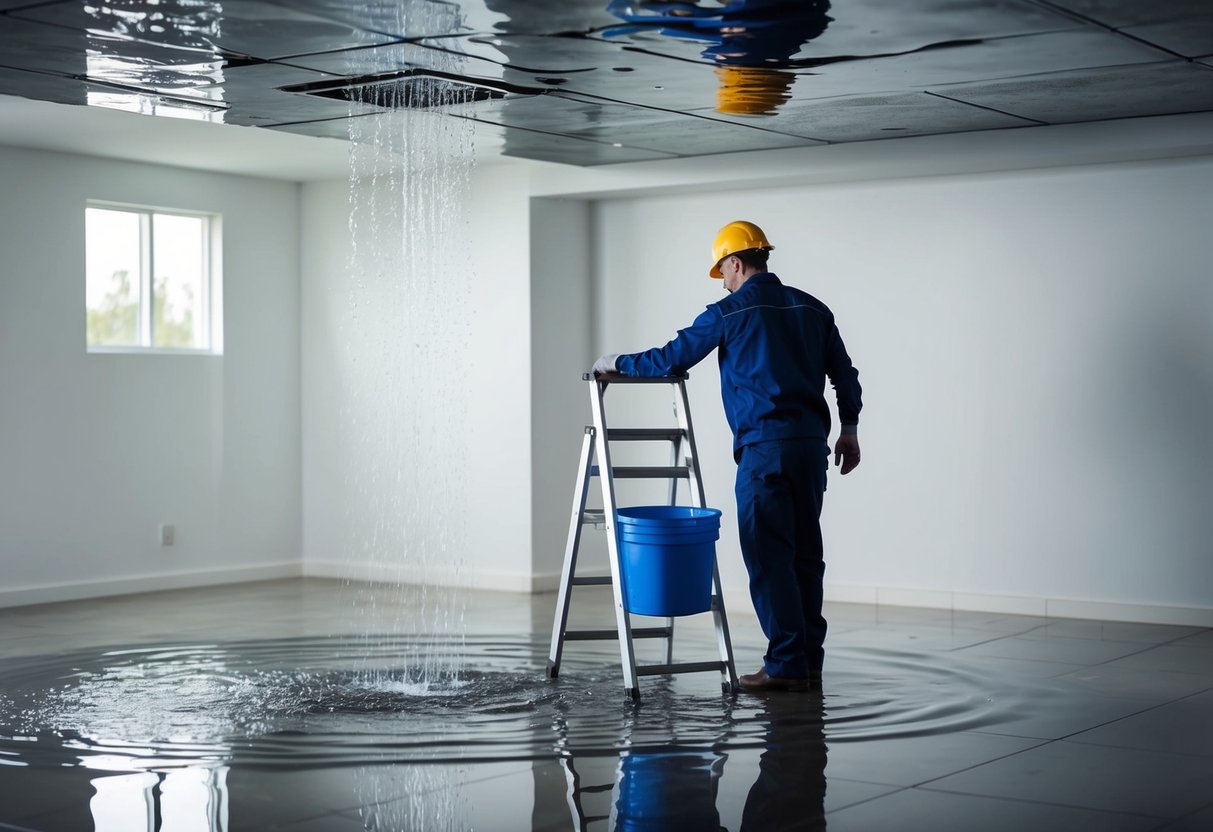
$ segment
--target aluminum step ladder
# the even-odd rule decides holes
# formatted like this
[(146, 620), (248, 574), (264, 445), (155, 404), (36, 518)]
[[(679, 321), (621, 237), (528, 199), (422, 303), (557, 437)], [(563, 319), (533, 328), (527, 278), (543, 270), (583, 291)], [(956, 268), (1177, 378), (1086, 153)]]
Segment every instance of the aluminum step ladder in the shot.
[[(706, 507), (685, 382), (688, 375), (654, 378), (634, 378), (611, 374), (601, 376), (583, 375), (588, 384), (594, 425), (585, 427), (555, 616), (547, 671), (550, 678), (558, 677), (565, 641), (618, 639), (626, 694), (636, 701), (640, 698), (638, 676), (720, 671), (723, 690), (734, 693), (738, 685), (718, 568), (714, 563), (711, 605), (719, 656), (716, 661), (673, 662), (674, 618), (666, 618), (663, 626), (634, 628), (624, 602), (619, 543), (615, 523), (616, 502), (614, 480), (627, 478), (668, 479), (668, 505), (675, 505), (679, 479), (687, 479), (690, 501), (694, 507)], [(607, 428), (604, 399), (610, 385), (667, 384), (673, 389), (676, 426), (660, 428)], [(615, 629), (567, 629), (573, 588), (606, 585), (613, 587), (616, 621)], [(610, 576), (577, 577), (576, 571), (582, 531), (587, 524), (602, 528), (606, 531)], [(670, 464), (666, 466), (611, 466), (610, 445), (614, 441), (670, 443)], [(637, 666), (634, 640), (640, 638), (666, 639), (665, 663)], [(601, 486), (603, 510), (585, 509), (592, 477), (597, 477)]]

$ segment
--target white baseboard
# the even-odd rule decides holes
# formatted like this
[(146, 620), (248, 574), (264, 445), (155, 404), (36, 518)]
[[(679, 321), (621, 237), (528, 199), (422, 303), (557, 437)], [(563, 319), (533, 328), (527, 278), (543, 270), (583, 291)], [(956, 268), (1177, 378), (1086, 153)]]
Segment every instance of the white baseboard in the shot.
[(303, 576), (301, 564), (296, 560), (253, 566), (206, 569), (108, 579), (55, 583), (0, 589), (0, 608), (31, 605), (169, 590), (296, 577)]
[(1213, 627), (1213, 608), (1076, 599), (1018, 596), (933, 590), (832, 584), (825, 585), (825, 600), (831, 602), (874, 604), (878, 606), (898, 606), (1021, 615), (1054, 618), (1074, 618), (1123, 622)]
[(448, 569), (431, 569), (423, 570), (395, 564), (377, 563), (357, 563), (344, 561), (309, 559), (303, 563), (302, 572), (305, 577), (321, 577), (372, 583), (422, 584), (469, 589), (529, 593), (555, 590), (559, 582), (559, 575), (540, 575)]
[[(89, 581), (55, 583), (0, 589), (0, 608), (237, 583), (297, 577), (320, 577), (383, 583), (427, 583), (433, 585), (523, 593), (553, 592), (559, 587), (559, 573), (519, 574), (465, 570), (423, 571), (386, 564), (359, 564), (330, 560), (306, 560), (217, 569), (207, 569)], [(826, 602), (912, 607), (1058, 618), (1072, 618), (1213, 628), (1213, 608), (1076, 599), (1035, 597), (827, 583), (824, 592)], [(745, 587), (725, 587), (725, 600), (731, 616), (752, 611)]]

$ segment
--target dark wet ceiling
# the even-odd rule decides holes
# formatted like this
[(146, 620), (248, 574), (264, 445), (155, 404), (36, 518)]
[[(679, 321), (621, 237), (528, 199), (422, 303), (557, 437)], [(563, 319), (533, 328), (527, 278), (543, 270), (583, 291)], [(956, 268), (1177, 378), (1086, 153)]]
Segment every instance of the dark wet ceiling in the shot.
[(396, 105), (468, 119), (500, 135), (506, 155), (579, 165), (588, 165), (912, 136), (1213, 111), (1213, 0), (865, 0), (696, 3), (563, 0), (383, 0), (375, 4), (321, 0), (170, 0), (133, 2), (0, 0), (0, 94), (71, 104), (106, 106), (344, 139), (357, 119)]

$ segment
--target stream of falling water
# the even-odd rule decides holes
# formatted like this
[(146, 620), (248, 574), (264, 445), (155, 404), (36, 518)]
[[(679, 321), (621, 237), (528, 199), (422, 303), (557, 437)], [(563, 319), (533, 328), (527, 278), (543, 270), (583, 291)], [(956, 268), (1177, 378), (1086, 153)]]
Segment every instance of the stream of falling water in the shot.
[[(399, 635), (433, 634), (397, 672), (373, 668), (379, 682), (424, 687), (440, 674), (460, 673), (463, 600), (457, 591), (437, 588), (458, 585), (466, 549), (467, 435), (471, 394), (467, 384), (471, 328), (471, 280), (466, 203), (474, 160), (472, 122), (458, 117), (469, 106), (468, 88), (425, 76), (361, 89), (351, 100), (350, 137), (348, 303), (342, 326), (343, 413), (341, 443), (345, 489), (345, 558), (361, 630)], [(411, 35), (451, 32), (459, 28), (458, 6), (426, 0), (400, 0), (368, 7), (369, 29)], [(375, 75), (400, 71), (400, 58), (419, 46), (373, 50)], [(428, 67), (452, 74), (461, 72), (459, 56), (436, 52), (427, 55)], [(383, 612), (404, 606), (416, 611), (407, 624)]]

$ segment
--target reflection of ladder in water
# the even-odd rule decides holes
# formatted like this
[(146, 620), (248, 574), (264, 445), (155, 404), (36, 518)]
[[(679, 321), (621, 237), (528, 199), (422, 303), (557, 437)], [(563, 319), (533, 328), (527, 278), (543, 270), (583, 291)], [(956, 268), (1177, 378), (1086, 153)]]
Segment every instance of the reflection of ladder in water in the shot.
[[(673, 663), (673, 618), (666, 618), (664, 626), (633, 628), (624, 601), (622, 568), (615, 524), (615, 478), (665, 479), (669, 480), (668, 505), (675, 505), (678, 479), (689, 479), (689, 497), (696, 508), (706, 505), (685, 385), (686, 375), (657, 378), (634, 378), (615, 375), (595, 376), (582, 376), (589, 384), (594, 425), (585, 428), (548, 661), (548, 676), (557, 677), (565, 641), (615, 639), (619, 641), (625, 690), (634, 699), (639, 699), (638, 676), (710, 671), (720, 671), (724, 690), (736, 691), (737, 681), (718, 568), (714, 564), (711, 606), (719, 653), (717, 661)], [(609, 384), (663, 383), (672, 386), (677, 426), (662, 428), (606, 428), (604, 397)], [(567, 626), (573, 587), (609, 584), (613, 586), (617, 629), (568, 630)], [(670, 465), (661, 467), (612, 467), (609, 446), (612, 441), (668, 441), (671, 446)], [(606, 529), (611, 576), (576, 577), (576, 568), (582, 528), (587, 524)], [(634, 642), (638, 638), (666, 638), (665, 663), (637, 666)], [(589, 480), (596, 475), (601, 484), (603, 508), (600, 512), (586, 509)]]

